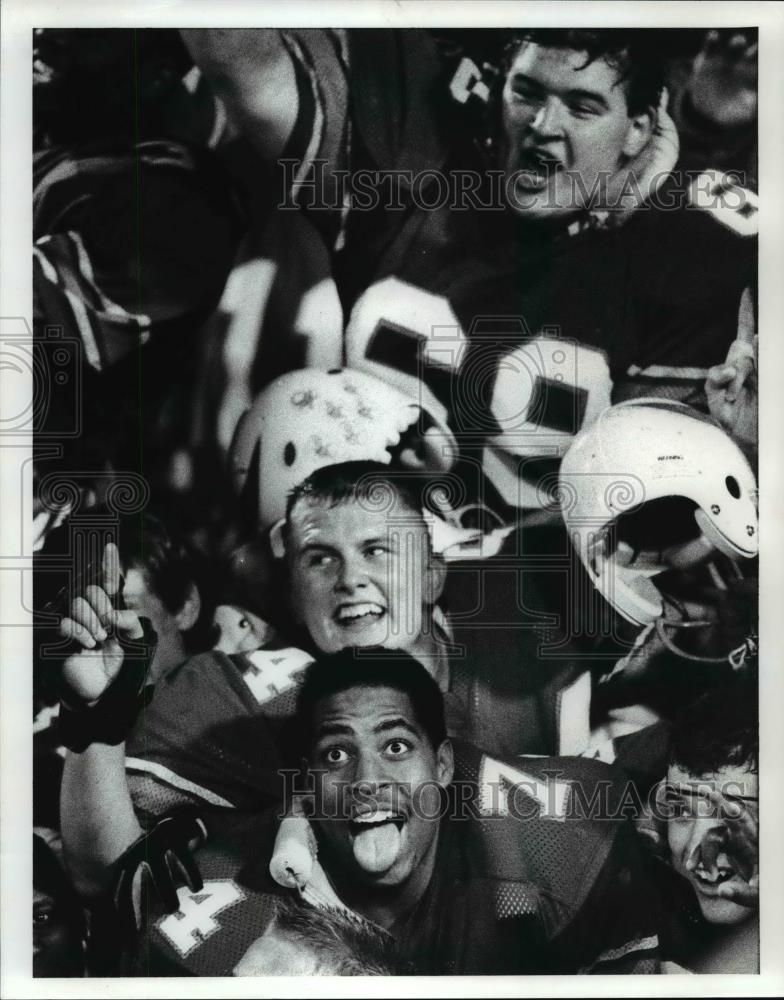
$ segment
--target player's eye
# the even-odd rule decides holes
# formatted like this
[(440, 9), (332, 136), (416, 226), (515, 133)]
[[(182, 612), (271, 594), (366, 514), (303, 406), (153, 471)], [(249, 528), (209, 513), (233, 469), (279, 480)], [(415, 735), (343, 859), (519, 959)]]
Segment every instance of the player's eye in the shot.
[(511, 91), (512, 97), (519, 100), (529, 102), (542, 101), (542, 96), (541, 92), (537, 90), (529, 84), (522, 81), (512, 84)]
[(249, 620), (245, 618), (241, 618), (238, 623), (238, 627), (241, 629), (247, 629), (251, 628)]
[(369, 547), (366, 551), (366, 555), (372, 558), (378, 558), (384, 556), (389, 553), (390, 550), (387, 546), (378, 544)]
[(306, 562), (307, 567), (320, 569), (329, 567), (333, 563), (334, 558), (330, 553), (322, 552), (315, 552), (308, 555)]
[(337, 746), (329, 748), (322, 752), (321, 756), (324, 762), (330, 766), (338, 766), (347, 762), (350, 756), (344, 748)]
[(388, 755), (392, 757), (401, 757), (408, 753), (412, 748), (411, 744), (407, 741), (400, 739), (395, 739), (387, 743), (385, 750)]
[(597, 106), (592, 104), (580, 103), (571, 104), (570, 109), (573, 115), (582, 118), (587, 118), (599, 115), (601, 113), (601, 109)]
[(682, 816), (686, 807), (686, 803), (682, 795), (674, 788), (668, 785), (663, 785), (657, 794), (658, 803), (666, 810), (666, 818), (678, 818)]
[(48, 926), (51, 922), (53, 918), (53, 914), (51, 909), (48, 908), (44, 909), (34, 909), (33, 914), (33, 927), (38, 928)]

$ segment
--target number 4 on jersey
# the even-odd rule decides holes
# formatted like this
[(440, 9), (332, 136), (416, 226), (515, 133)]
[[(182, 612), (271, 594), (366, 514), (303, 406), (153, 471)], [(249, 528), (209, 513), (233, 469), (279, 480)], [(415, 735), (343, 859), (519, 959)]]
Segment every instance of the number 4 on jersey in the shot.
[(185, 956), (221, 928), (215, 917), (223, 911), (244, 899), (246, 894), (231, 880), (213, 880), (204, 882), (203, 890), (194, 893), (185, 887), (177, 889), (180, 906), (178, 911), (163, 918), (158, 923), (158, 928), (168, 941), (181, 956)]

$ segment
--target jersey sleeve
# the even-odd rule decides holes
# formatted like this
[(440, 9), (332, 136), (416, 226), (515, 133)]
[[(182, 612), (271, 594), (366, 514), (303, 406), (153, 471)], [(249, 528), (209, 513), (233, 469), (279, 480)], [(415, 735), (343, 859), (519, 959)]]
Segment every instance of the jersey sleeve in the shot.
[(156, 686), (154, 697), (131, 733), (126, 746), (126, 770), (135, 807), (142, 820), (160, 816), (178, 806), (196, 803), (223, 808), (261, 808), (280, 797), (279, 760), (275, 730), (234, 660), (219, 653), (213, 652), (194, 657)]
[(298, 105), (297, 117), (289, 140), (279, 160), (280, 178), (284, 203), (311, 212), (314, 222), (331, 244), (339, 242), (345, 223), (344, 193), (340, 173), (348, 168), (350, 147), (348, 53), (345, 32), (331, 29), (292, 29), (280, 32), (282, 39), (294, 66)]

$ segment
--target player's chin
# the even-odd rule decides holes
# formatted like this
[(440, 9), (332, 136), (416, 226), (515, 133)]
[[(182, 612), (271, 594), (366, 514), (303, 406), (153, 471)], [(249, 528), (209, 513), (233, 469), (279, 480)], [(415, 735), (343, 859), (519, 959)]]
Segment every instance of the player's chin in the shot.
[[(708, 892), (695, 884), (695, 889), (699, 906), (705, 920), (712, 924), (729, 926), (741, 923), (753, 914), (753, 908), (743, 905), (714, 892)], [(737, 881), (733, 879), (723, 884), (730, 887)]]
[(517, 217), (529, 221), (553, 220), (573, 215), (580, 211), (580, 206), (576, 204), (571, 190), (565, 189), (555, 176), (544, 186), (527, 184), (524, 174), (519, 174), (515, 177), (507, 179), (506, 192), (506, 201), (508, 210)]

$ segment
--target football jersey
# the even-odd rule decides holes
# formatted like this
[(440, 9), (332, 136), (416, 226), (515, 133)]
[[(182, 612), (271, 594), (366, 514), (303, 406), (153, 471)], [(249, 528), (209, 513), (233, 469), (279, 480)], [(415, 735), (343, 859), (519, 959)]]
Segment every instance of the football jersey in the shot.
[(144, 822), (183, 806), (195, 804), (257, 811), (283, 798), (285, 792), (279, 772), (284, 765), (285, 726), (295, 711), (297, 685), (311, 657), (302, 650), (282, 647), (229, 656), (213, 650), (191, 658), (157, 683), (151, 703), (144, 709), (126, 743), (126, 772), (135, 809)]
[[(490, 184), (487, 160), (479, 154), (470, 127), (444, 129), (466, 92), (487, 89), (474, 62), (469, 73), (446, 65), (423, 32), (348, 32), (343, 36), (345, 62), (325, 61), (324, 78), (353, 100), (336, 102), (312, 80), (300, 96), (296, 146), (321, 152), (303, 161), (308, 180), (295, 199), (305, 218), (284, 211), (257, 240), (246, 279), (248, 291), (264, 286), (263, 319), (249, 361), (257, 373), (244, 393), (250, 398), (270, 377), (303, 365), (356, 367), (381, 376), (448, 418), (467, 462), (482, 469), (501, 501), (512, 507), (541, 508), (551, 494), (559, 459), (577, 432), (611, 402), (642, 395), (663, 395), (706, 408), (703, 384), (709, 366), (722, 362), (735, 332), (742, 288), (756, 285), (756, 198), (719, 175), (675, 176), (620, 229), (604, 227), (599, 217), (576, 218), (557, 233), (514, 219), (498, 197), (481, 185), (473, 201), (492, 206), (453, 210), (454, 196), (416, 186), (416, 174), (452, 178), (468, 168)], [(314, 165), (318, 160), (348, 171), (400, 171), (400, 179), (383, 213), (360, 203), (355, 190), (338, 199), (323, 191)], [(315, 46), (309, 55), (289, 46), (301, 82), (320, 62)], [(339, 218), (337, 238), (323, 221)], [(456, 80), (471, 81), (462, 95)], [(235, 311), (247, 295), (234, 296)], [(366, 205), (375, 205), (373, 188)]]
[[(588, 742), (591, 684), (584, 663), (567, 639), (567, 622), (552, 611), (542, 580), (563, 575), (563, 559), (555, 567), (545, 556), (525, 564), (524, 574), (518, 557), (450, 564), (445, 605), (454, 618), (439, 638), (449, 662), (449, 686), (444, 698), (449, 735), (461, 736), (497, 755), (580, 753)], [(302, 649), (284, 648), (227, 656), (214, 650), (191, 659), (158, 682), (153, 699), (138, 720), (126, 746), (126, 767), (134, 806), (142, 819), (154, 818), (181, 806), (201, 802), (213, 806), (254, 810), (284, 798), (285, 790), (280, 769), (298, 762), (289, 742), (298, 686), (312, 655)]]
[[(414, 909), (389, 928), (418, 972), (425, 974), (499, 974), (657, 971), (658, 940), (652, 916), (652, 886), (642, 882), (637, 846), (618, 814), (623, 792), (613, 783), (611, 770), (598, 762), (563, 759), (527, 761), (519, 769), (461, 742), (456, 748), (455, 784), (463, 787), (458, 797), (466, 813), (442, 818), (433, 879)], [(155, 899), (140, 909), (148, 918), (131, 970), (140, 975), (228, 975), (268, 923), (275, 899), (287, 891), (272, 883), (268, 871), (276, 826), (276, 818), (270, 812), (261, 817), (230, 815), (207, 817), (208, 841), (195, 855), (205, 886), (198, 892), (179, 889), (180, 911), (164, 915)]]
[(466, 706), (464, 737), (493, 755), (512, 758), (527, 754), (580, 754), (585, 748), (590, 736), (591, 662), (572, 638), (580, 624), (574, 620), (569, 582), (576, 563), (565, 531), (522, 527), (508, 537), (500, 553), (492, 558), (450, 562), (442, 604), (449, 616), (451, 647), (451, 687), (459, 704)]

